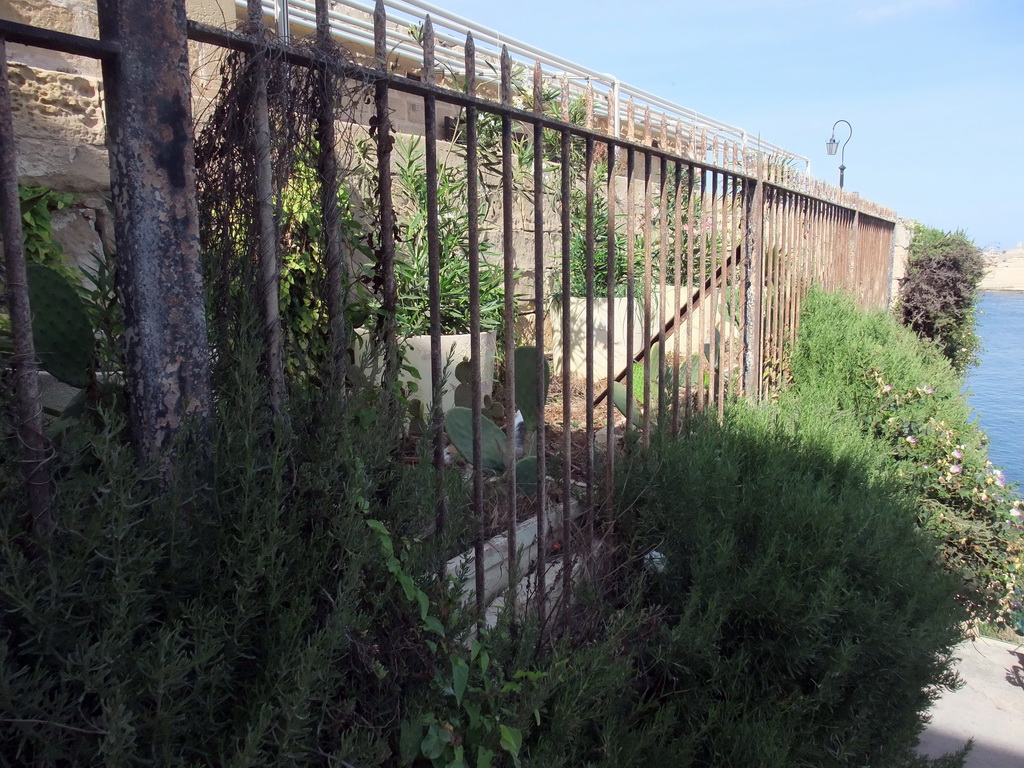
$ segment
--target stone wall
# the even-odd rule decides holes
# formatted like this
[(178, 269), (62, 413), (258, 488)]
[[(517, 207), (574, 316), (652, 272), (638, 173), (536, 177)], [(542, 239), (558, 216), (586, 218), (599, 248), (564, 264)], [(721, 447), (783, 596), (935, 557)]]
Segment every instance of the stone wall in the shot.
[(915, 227), (918, 223), (911, 219), (899, 217), (896, 222), (893, 237), (893, 257), (890, 290), (890, 307), (894, 306), (898, 299), (901, 283), (906, 277), (909, 258), (909, 250)]

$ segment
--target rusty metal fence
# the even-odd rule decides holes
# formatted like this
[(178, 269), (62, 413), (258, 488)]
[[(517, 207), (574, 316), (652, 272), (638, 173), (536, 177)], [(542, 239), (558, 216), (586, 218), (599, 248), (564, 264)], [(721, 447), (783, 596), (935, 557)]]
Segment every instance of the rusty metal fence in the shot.
[[(466, 185), (472, 449), (460, 459), (467, 467), (477, 531), (473, 548), (450, 565), (473, 572), (469, 591), (481, 611), (508, 585), (516, 599), (533, 600), (541, 616), (572, 594), (575, 573), (588, 567), (611, 501), (613, 470), (627, 431), (646, 441), (657, 430), (681, 431), (698, 409), (722, 410), (730, 397), (760, 398), (785, 380), (787, 355), (798, 335), (801, 299), (812, 284), (853, 292), (864, 306), (884, 307), (888, 301), (894, 216), (886, 210), (794, 173), (768, 156), (729, 157), (745, 150), (734, 142), (712, 154), (721, 164), (696, 162), (678, 132), (643, 115), (630, 115), (628, 139), (595, 128), (593, 94), (550, 93), (535, 66), (531, 83), (514, 83), (510, 58), (504, 55), (497, 92), (479, 93), (472, 36), (462, 46), (464, 80), (455, 84), (438, 75), (430, 19), (423, 28), (421, 77), (397, 77), (389, 68), (384, 5), (376, 6), (374, 59), (360, 63), (340, 54), (330, 34), (328, 0), (316, 0), (315, 45), (275, 42), (258, 0), (251, 0), (242, 32), (200, 25), (147, 0), (99, 0), (101, 38), (96, 41), (0, 21), (0, 57), (6, 66), (5, 41), (50, 48), (103, 60), (119, 263), (126, 321), (127, 371), (139, 457), (157, 459), (186, 419), (205, 416), (211, 406), (205, 319), (180, 310), (202, 304), (186, 41), (251, 56), (255, 73), (269, 57), (324, 74), (316, 131), (319, 177), (328, 191), (339, 184), (338, 148), (352, 133), (336, 123), (328, 75), (366, 85), (373, 101), (365, 116), (374, 151), (374, 260), (383, 320), (373, 335), (385, 352), (387, 377), (397, 377), (398, 348), (396, 260), (402, 259), (394, 193), (392, 99), (413, 99), (422, 105), (427, 201), (431, 422), (441, 428), (445, 365), (441, 335), (439, 274), (443, 257), (438, 236), (438, 146), (455, 144)], [(500, 232), (500, 266), (504, 280), (502, 393), (507, 457), (518, 451), (512, 415), (522, 410), (515, 365), (527, 360), (534, 381), (543, 381), (557, 358), (552, 387), (561, 409), (535, 386), (533, 408), (543, 416), (536, 437), (536, 486), (525, 496), (514, 460), (497, 482), (485, 471), (481, 303), (481, 226)], [(7, 293), (14, 337), (22, 341), (13, 360), (27, 485), (40, 530), (48, 529), (46, 448), (42, 433), (17, 204), (16, 152), (6, 75), (0, 85), (0, 151)], [(261, 169), (252, 197), (259, 203), (264, 328), (271, 397), (279, 409), (285, 385), (279, 330), (280, 258), (275, 227), (266, 97), (252, 100)], [(345, 306), (349, 254), (340, 239), (336, 195), (323, 199), (325, 265), (334, 386), (343, 386), (351, 360)], [(481, 119), (496, 124), (497, 178), (488, 180), (481, 166)], [(504, 532), (488, 530), (483, 513), (495, 482), (504, 484)], [(434, 429), (431, 455), (438, 474), (450, 471), (445, 429)], [(501, 193), (491, 222), (481, 215), (481, 184), (494, 182)], [(448, 132), (438, 109), (457, 117), (461, 135)], [(535, 355), (517, 356), (516, 330)], [(528, 212), (526, 227), (514, 217), (517, 207)], [(441, 505), (436, 525), (444, 527), (448, 510)], [(523, 331), (524, 306), (534, 321)]]

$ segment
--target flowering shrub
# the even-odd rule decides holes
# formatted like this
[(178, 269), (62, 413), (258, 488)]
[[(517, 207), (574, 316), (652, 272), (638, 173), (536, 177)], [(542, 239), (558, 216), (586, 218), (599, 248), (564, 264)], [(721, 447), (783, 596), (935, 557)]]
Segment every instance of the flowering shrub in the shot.
[(1002, 473), (987, 458), (982, 435), (973, 424), (953, 425), (938, 417), (936, 389), (926, 384), (907, 390), (898, 390), (875, 368), (867, 373), (869, 385), (874, 387), (874, 408), (865, 414), (872, 436), (885, 444), (896, 463), (897, 474), (908, 481), (919, 497), (919, 523), (941, 541), (945, 562), (964, 576), (967, 587), (963, 596), (977, 619), (992, 613), (997, 621), (1020, 626), (1019, 607), (1015, 607), (1015, 595), (1024, 574), (1024, 546), (1022, 542), (1024, 503)]
[(803, 415), (845, 422), (852, 419), (872, 444), (877, 457), (877, 471), (894, 475), (915, 499), (919, 525), (935, 537), (945, 563), (963, 579), (961, 598), (975, 620), (1009, 624), (1020, 631), (1024, 628), (1019, 603), (1024, 581), (1024, 532), (1020, 526), (1024, 510), (1017, 491), (987, 459), (985, 435), (972, 420), (959, 375), (934, 346), (923, 342), (883, 312), (867, 313), (858, 309), (849, 297), (814, 290), (807, 297), (791, 368), (795, 385), (790, 396), (798, 398)]

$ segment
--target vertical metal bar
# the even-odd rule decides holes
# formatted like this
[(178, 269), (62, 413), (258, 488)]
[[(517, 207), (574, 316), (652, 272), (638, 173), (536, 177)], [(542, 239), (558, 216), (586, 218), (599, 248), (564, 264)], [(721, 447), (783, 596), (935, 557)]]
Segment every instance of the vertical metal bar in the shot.
[(374, 14), (375, 65), (382, 75), (375, 85), (375, 104), (374, 127), (376, 131), (377, 171), (377, 183), (379, 199), (379, 234), (376, 271), (383, 287), (382, 306), (383, 312), (377, 328), (376, 347), (385, 346), (384, 360), (383, 394), (388, 403), (392, 404), (398, 377), (397, 300), (397, 283), (395, 273), (395, 216), (392, 193), (391, 155), (393, 142), (390, 116), (388, 72), (387, 25), (386, 11), (383, 0), (376, 0)]
[(764, 310), (763, 298), (764, 238), (764, 193), (762, 177), (763, 169), (761, 157), (755, 158), (755, 177), (746, 181), (744, 200), (744, 245), (746, 253), (745, 305), (746, 321), (744, 329), (744, 355), (743, 370), (745, 394), (757, 400), (762, 397), (761, 389), (763, 361), (762, 356), (761, 318)]
[[(177, 432), (189, 422), (204, 424), (211, 409), (210, 369), (196, 199), (188, 55), (184, 0), (156, 4), (148, 0), (101, 0), (97, 4), (100, 39), (117, 41), (122, 49), (117, 59), (103, 62), (118, 259), (118, 280), (123, 300), (128, 384), (135, 448), (141, 462), (148, 463), (164, 458)], [(170, 462), (163, 462), (162, 470), (170, 471)]]
[(709, 363), (711, 378), (708, 394), (708, 405), (717, 405), (717, 382), (722, 373), (721, 358), (721, 318), (719, 314), (718, 271), (723, 262), (720, 245), (719, 216), (719, 171), (711, 171), (711, 206), (710, 218), (711, 242), (709, 249), (711, 254), (708, 308), (712, 329), (710, 334)]
[(707, 298), (708, 252), (714, 243), (710, 235), (710, 227), (707, 223), (710, 197), (709, 169), (701, 168), (701, 191), (700, 200), (701, 206), (695, 236), (699, 236), (700, 257), (699, 262), (698, 297), (699, 332), (698, 336), (701, 349), (698, 368), (698, 389), (697, 408), (702, 411), (707, 405), (708, 388), (704, 387), (705, 372), (710, 372), (712, 345), (707, 345), (708, 353), (704, 354), (705, 338), (714, 339), (708, 334), (714, 329), (709, 327), (706, 319), (708, 315), (706, 302)]
[(806, 242), (807, 199), (800, 196), (799, 202), (798, 237), (801, 241), (799, 270), (796, 295), (794, 304), (793, 329), (793, 350), (798, 339), (803, 297), (806, 291), (807, 281), (807, 266), (808, 260)]
[(797, 236), (797, 206), (798, 200), (795, 194), (790, 191), (788, 195), (789, 200), (787, 236), (789, 240), (789, 250), (791, 255), (787, 264), (787, 300), (786, 333), (788, 343), (787, 367), (789, 358), (792, 354), (795, 341), (793, 333), (795, 323), (794, 312), (796, 304), (797, 281), (796, 277), (799, 261), (799, 244)]
[(337, 147), (335, 120), (335, 96), (331, 80), (331, 60), (339, 54), (331, 35), (329, 19), (329, 0), (316, 0), (317, 47), (320, 57), (317, 63), (317, 84), (320, 107), (317, 117), (317, 133), (319, 172), (321, 183), (321, 212), (323, 221), (329, 340), (331, 352), (330, 373), (332, 384), (336, 392), (340, 392), (346, 378), (348, 338), (345, 314), (345, 296), (346, 268), (342, 249)]
[[(681, 261), (683, 256), (682, 241), (684, 235), (682, 209), (682, 164), (676, 159), (674, 163), (673, 208), (673, 281), (675, 296), (673, 317), (677, 319), (673, 343), (673, 376), (672, 380), (673, 400), (671, 432), (674, 436), (680, 433), (680, 391), (684, 392), (688, 401), (688, 390), (684, 389), (688, 384), (683, 385), (680, 373), (682, 369), (681, 340), (684, 330), (677, 324), (682, 310), (683, 294), (682, 278), (683, 274)], [(686, 329), (690, 326), (690, 316), (688, 311), (685, 317)], [(676, 125), (677, 152), (678, 154), (678, 121)], [(690, 354), (687, 347), (687, 360)], [(691, 292), (687, 288), (687, 296)]]
[[(735, 178), (727, 173), (723, 175), (722, 204), (722, 252), (723, 256), (720, 299), (722, 320), (722, 373), (719, 379), (719, 410), (721, 415), (724, 407), (724, 401), (727, 390), (726, 383), (731, 378), (734, 352), (733, 335), (734, 331), (733, 312), (735, 281), (735, 259), (733, 229), (733, 197)], [(730, 166), (729, 143), (723, 142), (723, 160), (726, 167)]]
[[(468, 105), (465, 112), (467, 145), (466, 152), (470, 307), (472, 438), (472, 501), (476, 526), (474, 538), (474, 569), (477, 616), (482, 619), (485, 608), (485, 572), (484, 553), (485, 531), (483, 459), (482, 442), (482, 371), (480, 291), (479, 204), (479, 172), (477, 106)], [(476, 96), (476, 76), (475, 43), (471, 33), (467, 33), (465, 52), (466, 91), (469, 96)]]
[[(562, 451), (564, 456), (562, 473), (562, 593), (563, 605), (568, 605), (571, 600), (574, 547), (572, 533), (572, 416), (570, 363), (572, 354), (570, 309), (571, 303), (571, 230), (572, 158), (570, 133), (561, 130), (560, 174), (561, 277), (562, 405)], [(568, 120), (569, 102), (568, 80), (563, 78), (561, 98), (563, 122)]]
[[(698, 353), (696, 372), (693, 365), (694, 305), (694, 273), (695, 241), (699, 234), (698, 225), (694, 222), (697, 216), (696, 207), (696, 169), (691, 163), (687, 169), (687, 207), (686, 230), (686, 281), (687, 315), (686, 378), (686, 427), (688, 431), (692, 423), (695, 397), (692, 384), (695, 376), (700, 376), (700, 357)], [(699, 283), (703, 284), (702, 276)]]
[[(605, 292), (607, 304), (607, 336), (606, 387), (611, 388), (616, 375), (616, 365), (615, 302), (617, 277), (616, 210), (615, 177), (615, 145), (611, 142), (607, 142), (607, 166), (606, 193), (607, 211), (606, 244), (606, 279)], [(614, 493), (615, 413), (613, 397), (608, 397), (606, 405), (606, 434), (604, 508), (610, 512)]]
[[(630, 429), (634, 423), (635, 401), (635, 383), (633, 373), (633, 361), (635, 356), (634, 341), (636, 333), (635, 304), (635, 243), (636, 239), (635, 224), (635, 149), (631, 144), (627, 149), (626, 216), (626, 273), (627, 283), (625, 356), (627, 369), (626, 386), (626, 430)], [(628, 110), (629, 124), (632, 125), (631, 101)]]
[(787, 327), (786, 320), (788, 309), (788, 274), (791, 257), (788, 230), (790, 196), (788, 192), (780, 188), (779, 193), (780, 205), (778, 213), (778, 220), (780, 251), (780, 258), (778, 268), (778, 292), (779, 300), (776, 320), (777, 326), (776, 345), (780, 374), (786, 364), (784, 359)]
[[(264, 329), (271, 407), (275, 414), (282, 414), (285, 392), (282, 328), (280, 314), (280, 267), (272, 165), (273, 159), (269, 115), (267, 57), (265, 49), (253, 54), (252, 66), (255, 94), (252, 119), (255, 130), (253, 138), (256, 157), (256, 192), (260, 255), (259, 285)], [(265, 42), (266, 36), (261, 3), (257, 0), (248, 0), (249, 35), (259, 43)]]
[[(516, 453), (516, 430), (510, 427), (515, 423), (516, 410), (515, 375), (515, 285), (514, 278), (515, 266), (513, 209), (514, 196), (513, 183), (513, 170), (512, 121), (509, 115), (503, 113), (501, 123), (501, 161), (502, 229), (504, 286), (504, 321), (503, 325), (506, 381), (505, 385), (506, 440), (506, 464), (508, 509), (507, 544), (510, 595), (509, 602), (515, 614), (514, 597), (518, 579), (517, 524), (517, 491), (515, 459)], [(503, 105), (510, 106), (512, 97), (511, 60), (506, 46), (502, 46), (500, 97)]]
[[(652, 360), (652, 365), (657, 365), (657, 380), (659, 384), (657, 394), (659, 423), (665, 424), (669, 406), (666, 399), (670, 393), (675, 391), (664, 378), (667, 373), (666, 356), (667, 352), (664, 334), (668, 298), (667, 283), (669, 241), (668, 240), (668, 162), (666, 156), (660, 158), (659, 181), (659, 272), (658, 335), (661, 340), (658, 346), (657, 360)], [(671, 316), (678, 319), (678, 313), (676, 309)], [(662, 120), (663, 140), (665, 123)]]
[[(595, 254), (595, 141), (589, 134), (585, 140), (585, 165), (586, 215), (585, 231), (586, 355), (586, 450), (584, 459), (585, 471), (587, 523), (585, 548), (588, 565), (593, 552), (595, 525), (595, 497), (594, 488), (595, 450), (594, 383), (595, 371), (594, 359), (595, 343), (594, 312), (595, 284), (594, 264)], [(589, 130), (593, 128), (594, 117), (592, 85), (588, 84), (585, 97), (586, 107), (585, 127)]]
[[(547, 616), (546, 558), (547, 554), (546, 528), (547, 508), (546, 416), (545, 409), (546, 380), (547, 374), (544, 343), (545, 333), (545, 298), (544, 285), (546, 277), (544, 242), (544, 163), (543, 124), (539, 121), (534, 124), (533, 147), (534, 257), (534, 285), (536, 368), (534, 374), (539, 386), (534, 394), (538, 417), (536, 441), (537, 461), (537, 574), (538, 620), (541, 627), (545, 627)], [(537, 61), (533, 74), (533, 105), (535, 114), (542, 115), (544, 110), (541, 65)]]
[[(649, 152), (644, 151), (644, 210), (643, 221), (644, 257), (643, 336), (643, 412), (642, 419), (643, 431), (641, 437), (642, 444), (649, 445), (652, 417), (652, 400), (651, 386), (652, 380), (650, 346), (653, 324), (652, 308), (653, 296), (652, 265), (652, 235), (653, 201), (652, 191), (653, 157)], [(644, 109), (643, 122), (642, 142), (646, 148), (652, 144), (651, 117), (650, 107)]]
[[(437, 133), (436, 96), (428, 92), (424, 99), (425, 171), (427, 214), (428, 287), (430, 321), (431, 409), (429, 432), (432, 438), (436, 501), (436, 529), (439, 533), (444, 531), (447, 521), (447, 503), (444, 492), (445, 440), (442, 424), (444, 415), (442, 406), (443, 364), (441, 346), (440, 244), (439, 237)], [(423, 29), (423, 82), (429, 86), (436, 86), (434, 32), (431, 17), (427, 14)]]
[(44, 537), (54, 529), (55, 523), (50, 505), (49, 473), (47, 465), (47, 444), (43, 432), (38, 369), (32, 333), (32, 317), (29, 299), (18, 186), (17, 157), (8, 73), (6, 40), (0, 35), (0, 224), (3, 233), (6, 290), (14, 352), (10, 359), (17, 399), (17, 433), (21, 448), (20, 461), (24, 469), (31, 529), (37, 537)]
[[(727, 354), (727, 347), (729, 343), (732, 323), (728, 306), (729, 292), (729, 279), (732, 243), (730, 231), (731, 216), (728, 205), (729, 199), (730, 177), (724, 173), (720, 175), (722, 180), (721, 195), (721, 230), (720, 234), (721, 244), (719, 261), (721, 276), (716, 305), (718, 312), (718, 325), (719, 329), (717, 390), (716, 397), (720, 422), (724, 417), (725, 382), (730, 371), (731, 350)], [(723, 165), (727, 164), (724, 157), (725, 150), (723, 145)]]
[[(650, 341), (652, 334), (652, 302), (653, 298), (652, 273), (652, 231), (651, 222), (653, 217), (652, 184), (652, 155), (644, 150), (644, 214), (643, 218), (644, 262), (643, 327), (643, 348), (644, 352), (643, 365), (643, 412), (642, 421), (643, 429), (641, 440), (643, 445), (649, 445), (652, 419), (651, 406), (651, 368)], [(648, 109), (645, 115), (644, 137), (645, 141), (649, 140), (650, 130)]]
[(778, 188), (777, 235), (780, 250), (777, 268), (777, 288), (778, 304), (776, 314), (776, 352), (780, 375), (783, 370), (784, 364), (787, 300), (788, 265), (791, 255), (789, 250), (788, 229), (788, 208), (790, 200), (788, 192), (780, 187)]
[(760, 314), (761, 338), (761, 388), (765, 391), (766, 378), (772, 366), (773, 359), (771, 351), (772, 333), (772, 315), (774, 304), (774, 260), (775, 252), (773, 223), (774, 213), (774, 197), (773, 188), (769, 186), (766, 180), (771, 168), (765, 167), (763, 156), (759, 155), (757, 160), (761, 163), (762, 173), (762, 189), (763, 211), (762, 215), (764, 226), (762, 239), (764, 251), (762, 299), (762, 309)]
[[(775, 352), (776, 330), (776, 318), (778, 307), (778, 266), (780, 249), (777, 240), (778, 193), (776, 187), (767, 187), (765, 197), (767, 201), (766, 208), (766, 217), (767, 231), (766, 240), (768, 244), (768, 264), (767, 275), (769, 306), (765, 314), (764, 329), (764, 338), (765, 358), (771, 362), (774, 374), (778, 373), (776, 367), (777, 357)], [(768, 173), (772, 172), (769, 167)]]

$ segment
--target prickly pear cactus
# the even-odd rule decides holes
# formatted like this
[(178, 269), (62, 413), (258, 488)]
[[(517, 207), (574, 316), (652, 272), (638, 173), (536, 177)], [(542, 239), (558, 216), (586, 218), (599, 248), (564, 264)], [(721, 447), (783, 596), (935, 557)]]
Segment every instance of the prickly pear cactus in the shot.
[[(485, 416), (481, 416), (481, 430), (482, 464), (485, 469), (499, 473), (505, 472), (507, 466), (505, 449), (506, 443), (505, 433), (492, 421)], [(446, 412), (444, 426), (449, 438), (461, 455), (469, 461), (473, 460), (472, 431), (472, 411), (468, 408), (456, 406)]]
[(29, 299), (32, 312), (33, 338), (41, 368), (63, 383), (80, 388), (88, 386), (91, 380), (91, 368), (95, 346), (95, 335), (83, 301), (68, 279), (52, 268), (37, 264), (29, 264), (27, 268)]
[(537, 492), (538, 484), (538, 458), (534, 455), (523, 457), (516, 462), (516, 485), (519, 493), (529, 495)]
[(545, 358), (544, 363), (544, 379), (542, 383), (537, 382), (537, 348), (533, 346), (523, 346), (515, 349), (514, 355), (515, 369), (515, 386), (516, 404), (522, 415), (527, 431), (535, 433), (542, 419), (542, 412), (538, 410), (537, 395), (538, 391), (543, 391), (541, 402), (546, 402), (550, 378), (549, 366)]

